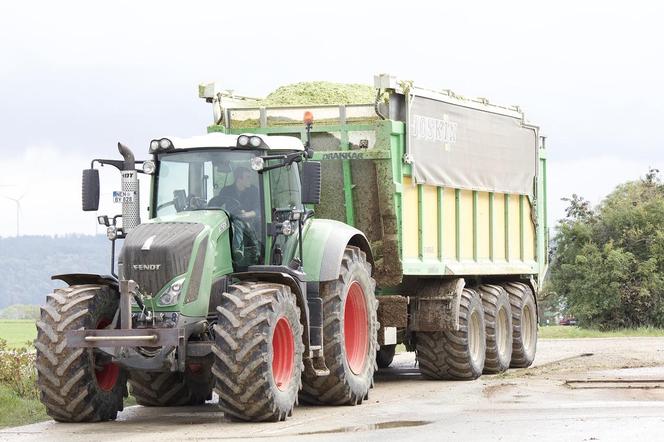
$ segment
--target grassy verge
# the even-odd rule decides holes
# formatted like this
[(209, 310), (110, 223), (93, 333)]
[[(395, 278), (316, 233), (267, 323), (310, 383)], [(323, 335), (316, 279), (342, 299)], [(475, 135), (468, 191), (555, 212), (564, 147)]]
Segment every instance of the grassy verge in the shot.
[(44, 407), (38, 399), (32, 398), (25, 398), (18, 395), (9, 387), (0, 383), (0, 428), (23, 425), (48, 420), (50, 419)]
[(648, 327), (643, 327), (632, 329), (622, 329), (610, 331), (602, 331), (594, 329), (587, 329), (574, 326), (543, 326), (539, 328), (539, 338), (546, 339), (562, 339), (585, 338), (603, 338), (626, 337), (664, 337), (664, 329)]
[(8, 348), (17, 348), (26, 346), (27, 344), (32, 345), (32, 341), (36, 338), (37, 333), (34, 320), (0, 320), (0, 338), (6, 340)]

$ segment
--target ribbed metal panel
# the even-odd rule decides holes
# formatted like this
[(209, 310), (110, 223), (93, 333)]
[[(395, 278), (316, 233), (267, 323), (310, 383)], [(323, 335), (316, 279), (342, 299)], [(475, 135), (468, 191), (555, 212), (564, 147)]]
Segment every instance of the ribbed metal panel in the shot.
[(123, 279), (132, 279), (138, 283), (140, 291), (149, 295), (154, 295), (169, 281), (176, 276), (186, 272), (191, 258), (194, 242), (197, 236), (203, 229), (203, 225), (195, 223), (160, 223), (158, 224), (141, 224), (129, 233), (125, 239), (121, 257), (123, 264)]

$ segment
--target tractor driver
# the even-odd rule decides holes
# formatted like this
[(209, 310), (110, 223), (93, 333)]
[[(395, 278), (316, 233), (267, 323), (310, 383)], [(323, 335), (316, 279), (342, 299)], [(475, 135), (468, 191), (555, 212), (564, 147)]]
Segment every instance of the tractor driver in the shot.
[[(243, 261), (245, 256), (249, 252), (245, 246), (255, 246), (250, 239), (248, 244), (246, 236), (255, 238), (259, 228), (259, 220), (257, 215), (260, 207), (260, 196), (257, 187), (252, 184), (252, 178), (256, 175), (250, 169), (240, 166), (235, 169), (233, 174), (235, 178), (234, 183), (223, 187), (218, 194), (208, 202), (207, 208), (224, 208), (231, 215), (230, 220), (233, 227), (233, 254), (234, 260)], [(254, 250), (254, 254), (260, 252)], [(246, 257), (251, 260), (250, 256)]]
[(255, 221), (260, 201), (258, 189), (252, 183), (252, 178), (255, 174), (250, 169), (241, 166), (236, 168), (234, 172), (235, 180), (233, 184), (226, 186), (219, 191), (218, 195), (212, 198), (208, 204), (208, 208), (218, 208), (223, 207), (233, 215), (249, 223)]

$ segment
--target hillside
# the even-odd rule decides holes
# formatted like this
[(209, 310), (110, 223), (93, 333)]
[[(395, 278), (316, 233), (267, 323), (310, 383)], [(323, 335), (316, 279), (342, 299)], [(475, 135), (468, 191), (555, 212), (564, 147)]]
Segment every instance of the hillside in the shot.
[(106, 274), (110, 273), (110, 242), (103, 236), (66, 235), (57, 237), (43, 236), (24, 236), (17, 238), (0, 238), (0, 309), (15, 304), (40, 304), (44, 302), (45, 296), (55, 288), (63, 286), (63, 282), (50, 280), (51, 275), (62, 273), (97, 273)]

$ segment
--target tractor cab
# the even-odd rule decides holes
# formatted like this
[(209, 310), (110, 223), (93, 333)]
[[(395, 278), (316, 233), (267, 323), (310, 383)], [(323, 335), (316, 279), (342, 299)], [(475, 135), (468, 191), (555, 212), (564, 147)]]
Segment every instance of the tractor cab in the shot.
[(234, 271), (245, 271), (249, 266), (263, 264), (282, 265), (285, 247), (294, 245), (300, 219), (306, 216), (303, 203), (314, 203), (318, 201), (303, 200), (302, 188), (317, 184), (304, 182), (316, 178), (313, 173), (303, 174), (312, 166), (302, 161), (307, 152), (302, 142), (295, 137), (242, 134), (232, 135), (214, 133), (190, 138), (163, 138), (150, 142), (151, 164), (146, 167), (154, 173), (150, 202), (150, 222), (175, 222), (191, 218), (193, 212), (200, 212), (206, 216), (228, 219), (231, 232), (231, 253)]

